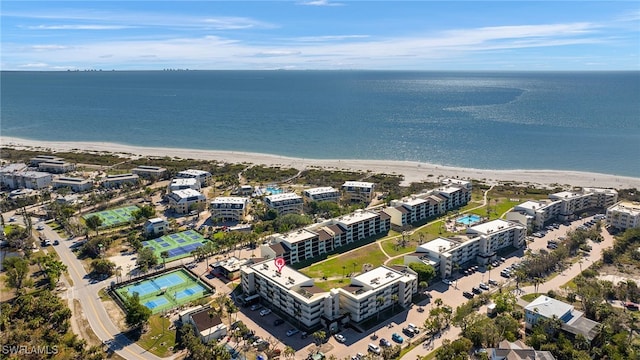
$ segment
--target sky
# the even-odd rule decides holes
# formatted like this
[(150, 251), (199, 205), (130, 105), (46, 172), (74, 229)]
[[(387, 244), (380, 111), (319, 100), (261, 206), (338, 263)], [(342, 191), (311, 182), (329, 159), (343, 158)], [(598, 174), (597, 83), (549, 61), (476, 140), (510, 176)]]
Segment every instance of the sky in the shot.
[(538, 70), (542, 71), (625, 70), (640, 70), (640, 2), (634, 1), (380, 1), (305, 0), (295, 1), (151, 1), (129, 0), (58, 1), (2, 0), (0, 11), (1, 49), (0, 70), (99, 70), (221, 69), (256, 70), (272, 69), (437, 70)]

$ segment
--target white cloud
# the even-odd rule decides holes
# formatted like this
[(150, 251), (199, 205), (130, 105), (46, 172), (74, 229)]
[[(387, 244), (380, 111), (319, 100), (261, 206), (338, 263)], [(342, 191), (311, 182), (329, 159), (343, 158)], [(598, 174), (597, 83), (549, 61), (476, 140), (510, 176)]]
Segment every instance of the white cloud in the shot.
[(83, 24), (75, 25), (68, 24), (66, 25), (46, 25), (28, 26), (27, 29), (34, 30), (117, 30), (134, 28), (134, 26), (120, 25), (105, 25), (87, 24)]
[(345, 4), (341, 3), (331, 2), (328, 0), (313, 0), (309, 1), (304, 1), (299, 3), (300, 5), (313, 6), (342, 6)]
[(316, 36), (296, 37), (289, 40), (304, 42), (319, 42), (334, 41), (338, 41), (354, 39), (360, 39), (369, 38), (371, 35), (326, 35), (322, 36)]
[(50, 65), (46, 63), (40, 62), (38, 63), (31, 63), (23, 64), (19, 65), (19, 68), (38, 69), (43, 69), (50, 68)]

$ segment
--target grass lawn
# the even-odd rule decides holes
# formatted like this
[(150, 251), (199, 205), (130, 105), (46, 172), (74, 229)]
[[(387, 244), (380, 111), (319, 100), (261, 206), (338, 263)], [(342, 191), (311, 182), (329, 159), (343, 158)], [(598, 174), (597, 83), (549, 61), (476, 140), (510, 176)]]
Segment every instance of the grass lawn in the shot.
[(341, 279), (343, 278), (340, 279), (323, 281), (314, 281), (314, 285), (326, 291), (328, 291), (334, 288), (339, 288), (349, 284), (351, 279), (347, 278)]
[(149, 318), (149, 331), (143, 334), (137, 343), (146, 350), (160, 357), (166, 357), (173, 354), (172, 348), (175, 346), (176, 334), (175, 330), (170, 330), (168, 329), (171, 323), (169, 319), (161, 317), (158, 315), (154, 315)]
[(387, 258), (382, 252), (377, 244), (373, 243), (335, 258), (330, 259), (321, 263), (315, 264), (299, 271), (312, 278), (333, 277), (341, 277), (345, 274), (353, 272), (360, 272), (364, 264), (368, 263), (375, 267), (382, 265)]
[(541, 295), (545, 295), (542, 293), (529, 293), (531, 294), (526, 294), (521, 297), (524, 300), (528, 302), (530, 302), (534, 300)]
[(415, 251), (416, 247), (417, 247), (417, 243), (416, 239), (419, 239), (419, 235), (414, 235), (411, 240), (407, 241), (407, 245), (404, 247), (400, 247), (396, 249), (396, 245), (399, 239), (393, 239), (385, 240), (381, 242), (382, 247), (389, 256), (393, 257), (398, 255), (403, 254), (409, 253)]
[(394, 259), (390, 261), (387, 265), (404, 265), (404, 259), (403, 257), (399, 257), (399, 258)]

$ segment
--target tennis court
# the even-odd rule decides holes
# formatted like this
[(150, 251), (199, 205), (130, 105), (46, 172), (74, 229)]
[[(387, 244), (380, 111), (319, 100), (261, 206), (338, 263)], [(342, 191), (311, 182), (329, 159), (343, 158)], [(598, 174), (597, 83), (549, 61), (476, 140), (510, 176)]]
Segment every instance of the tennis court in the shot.
[(105, 228), (119, 225), (127, 223), (135, 219), (134, 218), (131, 213), (140, 209), (136, 206), (129, 206), (125, 207), (113, 209), (87, 214), (82, 217), (86, 220), (93, 216), (98, 216), (102, 220), (102, 224), (99, 228)]
[(151, 310), (155, 314), (167, 310), (175, 308), (183, 304), (199, 299), (212, 293), (209, 287), (194, 277), (187, 271), (183, 269), (177, 270), (121, 287), (116, 289), (116, 292), (121, 299), (126, 295), (131, 296), (135, 293), (138, 293), (141, 303)]
[(168, 262), (190, 256), (192, 251), (204, 245), (208, 240), (195, 230), (188, 230), (183, 232), (166, 235), (158, 238), (142, 242), (143, 247), (148, 247), (152, 248), (156, 256), (160, 259), (160, 255), (163, 251), (167, 251), (169, 256), (166, 260)]

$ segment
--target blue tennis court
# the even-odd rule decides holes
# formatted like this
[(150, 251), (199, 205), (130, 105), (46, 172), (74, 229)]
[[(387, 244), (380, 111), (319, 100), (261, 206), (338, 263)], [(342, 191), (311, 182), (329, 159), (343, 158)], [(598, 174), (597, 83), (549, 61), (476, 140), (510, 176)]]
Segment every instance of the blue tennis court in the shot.
[(153, 300), (151, 300), (144, 303), (144, 305), (148, 308), (152, 310), (155, 308), (169, 303), (169, 301), (165, 298), (156, 298)]
[(160, 289), (165, 287), (169, 288), (177, 286), (186, 282), (183, 278), (176, 273), (169, 273), (171, 274), (161, 276), (151, 281)]
[(156, 292), (161, 289), (152, 282), (143, 282), (137, 284), (130, 287), (129, 287), (127, 292), (130, 297), (134, 293), (138, 293), (139, 297), (144, 297), (152, 293)]
[(204, 245), (208, 239), (204, 238), (201, 234), (193, 230), (189, 230), (183, 232), (166, 235), (155, 239), (143, 242), (143, 246), (152, 248), (157, 257), (161, 257), (162, 252), (166, 251), (168, 254), (167, 262), (190, 256), (191, 252)]
[(199, 285), (196, 285), (191, 287), (175, 293), (175, 296), (176, 300), (191, 296), (195, 294), (201, 293), (206, 290), (206, 289)]

